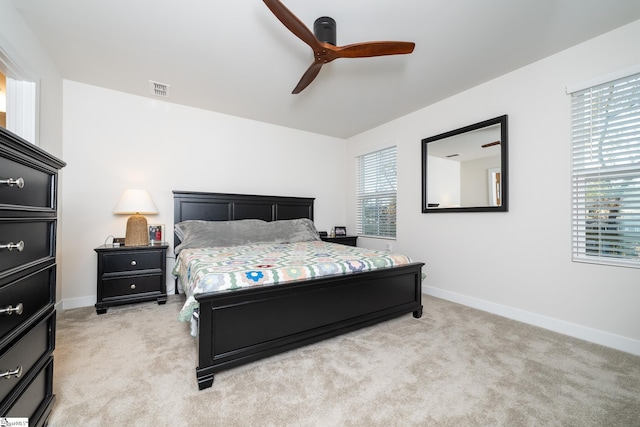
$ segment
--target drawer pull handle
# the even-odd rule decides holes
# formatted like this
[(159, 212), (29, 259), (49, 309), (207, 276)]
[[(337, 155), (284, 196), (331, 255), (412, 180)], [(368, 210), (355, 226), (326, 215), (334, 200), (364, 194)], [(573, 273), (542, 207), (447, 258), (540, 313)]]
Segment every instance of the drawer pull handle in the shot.
[(130, 287), (133, 291), (134, 290), (136, 289), (136, 285), (135, 284), (131, 284)]
[(16, 248), (20, 252), (24, 250), (25, 245), (23, 241), (21, 241), (16, 244), (12, 242), (11, 242), (7, 244), (0, 244), (0, 249), (7, 249), (11, 251)]
[(3, 373), (0, 373), (0, 379), (5, 378), (3, 379), (19, 378), (21, 377), (23, 369), (22, 366), (18, 366), (15, 370), (11, 371), (12, 370), (9, 370)]
[(17, 315), (21, 315), (23, 312), (23, 305), (24, 304), (20, 303), (14, 307), (10, 305), (8, 307), (0, 309), (0, 315), (4, 314), (5, 315), (10, 315), (15, 312)]
[(12, 179), (14, 178), (11, 178), (7, 179), (0, 179), (0, 184), (4, 184), (12, 188), (15, 184), (18, 188), (23, 188), (24, 186), (24, 179), (22, 178)]
[(133, 266), (136, 266), (137, 264), (138, 263), (134, 260), (132, 260), (130, 264)]

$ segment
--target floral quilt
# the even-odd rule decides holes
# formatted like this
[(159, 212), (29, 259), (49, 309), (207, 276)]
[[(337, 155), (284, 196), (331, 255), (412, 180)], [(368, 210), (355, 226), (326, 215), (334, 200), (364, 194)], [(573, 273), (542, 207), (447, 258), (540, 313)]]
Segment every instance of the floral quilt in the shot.
[(192, 313), (199, 306), (194, 295), (256, 286), (263, 286), (295, 281), (300, 281), (328, 275), (348, 274), (408, 264), (412, 262), (408, 256), (386, 252), (319, 241), (307, 241), (295, 243), (265, 243), (236, 246), (189, 249), (182, 250), (177, 259), (173, 274), (180, 277), (187, 299), (179, 315), (180, 321), (191, 321)]

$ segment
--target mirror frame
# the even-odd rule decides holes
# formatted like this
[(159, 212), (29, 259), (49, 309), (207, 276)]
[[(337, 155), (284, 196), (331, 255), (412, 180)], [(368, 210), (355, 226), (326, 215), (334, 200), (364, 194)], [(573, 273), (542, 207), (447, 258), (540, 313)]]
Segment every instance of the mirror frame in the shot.
[[(422, 139), (422, 213), (467, 212), (508, 212), (508, 116), (505, 115), (487, 120), (427, 138)], [(478, 130), (487, 127), (500, 124), (500, 130), (501, 138), (500, 143), (501, 147), (500, 151), (501, 157), (501, 206), (490, 206), (452, 207), (444, 208), (428, 206), (427, 187), (427, 172), (428, 144), (438, 141), (440, 142), (447, 138)]]

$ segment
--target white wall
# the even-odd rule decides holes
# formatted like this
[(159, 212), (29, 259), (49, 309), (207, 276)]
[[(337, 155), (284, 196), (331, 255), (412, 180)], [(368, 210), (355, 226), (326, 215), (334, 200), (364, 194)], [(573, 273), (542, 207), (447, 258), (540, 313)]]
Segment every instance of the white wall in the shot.
[[(67, 166), (64, 171), (63, 213), (64, 231), (60, 234), (63, 308), (93, 305), (96, 301), (96, 255), (93, 249), (101, 245), (109, 235), (123, 236), (127, 217), (113, 215), (112, 211), (122, 191), (128, 188), (142, 188), (147, 189), (159, 209), (159, 214), (147, 217), (149, 223), (165, 224), (170, 243), (172, 241), (173, 207), (172, 190), (182, 190), (315, 197), (315, 218), (317, 227), (322, 230), (345, 222), (344, 182), (345, 178), (345, 140), (318, 135), (132, 95), (65, 80), (64, 85), (64, 149)], [(173, 268), (173, 259), (168, 259), (167, 268)], [(173, 291), (171, 278), (168, 282), (168, 292)]]
[[(456, 161), (433, 156), (427, 156), (427, 181), (428, 185), (427, 192), (428, 198), (426, 203), (438, 204), (441, 208), (461, 205), (461, 163)], [(437, 186), (433, 185), (434, 181), (431, 177), (437, 177), (442, 184)]]
[[(424, 289), (431, 294), (634, 353), (640, 355), (640, 270), (571, 262), (570, 161), (570, 98), (565, 92), (566, 86), (623, 69), (640, 63), (640, 20), (631, 24), (394, 121), (351, 138), (348, 142), (348, 183), (355, 183), (355, 156), (393, 142), (398, 144), (398, 235), (394, 249), (426, 263)], [(509, 114), (510, 211), (506, 213), (421, 213), (421, 184), (420, 145), (421, 139), (497, 116)], [(355, 186), (349, 185), (347, 227), (355, 227)], [(360, 238), (359, 243), (373, 247), (383, 247), (384, 241)]]
[(461, 169), (461, 198), (463, 206), (483, 206), (490, 205), (491, 201), (489, 194), (490, 177), (488, 171), (490, 169), (500, 168), (500, 156), (495, 156), (491, 157), (485, 157), (473, 160), (462, 162)]
[[(62, 79), (55, 66), (45, 53), (34, 35), (10, 2), (6, 1), (0, 1), (0, 48), (5, 56), (9, 58), (13, 66), (19, 67), (21, 74), (37, 84), (39, 97), (37, 102), (39, 106), (36, 116), (38, 121), (38, 127), (36, 131), (36, 143), (43, 149), (56, 157), (63, 158), (62, 127)], [(56, 287), (56, 300), (59, 300), (61, 293), (61, 286)], [(59, 199), (58, 208), (60, 213), (64, 208)], [(61, 271), (57, 270), (58, 283), (60, 283)], [(63, 229), (63, 223), (59, 221), (58, 230)], [(58, 240), (58, 253), (60, 245)], [(59, 190), (63, 189), (61, 184)]]

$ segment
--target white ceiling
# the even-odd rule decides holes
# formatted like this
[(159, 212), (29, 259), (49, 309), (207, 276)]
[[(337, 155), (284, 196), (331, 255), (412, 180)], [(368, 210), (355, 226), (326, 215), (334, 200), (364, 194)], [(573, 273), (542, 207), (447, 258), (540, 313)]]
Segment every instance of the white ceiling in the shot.
[(284, 4), (310, 28), (317, 17), (330, 16), (337, 21), (337, 45), (376, 40), (414, 41), (417, 45), (413, 54), (359, 59), (339, 59), (324, 66), (316, 80), (300, 94), (292, 96), (291, 91), (312, 61), (311, 49), (286, 29), (261, 0), (118, 0), (98, 1), (76, 0), (11, 0), (58, 68), (63, 78), (148, 97), (148, 80), (170, 84), (171, 102), (327, 135), (346, 138), (377, 126), (640, 18), (640, 0), (283, 0)]

